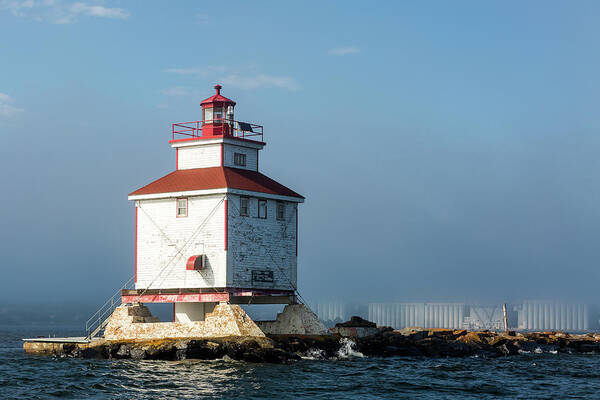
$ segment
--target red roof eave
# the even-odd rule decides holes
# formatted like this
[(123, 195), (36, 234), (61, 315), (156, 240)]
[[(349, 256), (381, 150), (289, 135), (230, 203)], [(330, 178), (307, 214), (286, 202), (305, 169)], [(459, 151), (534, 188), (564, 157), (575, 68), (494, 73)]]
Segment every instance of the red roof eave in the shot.
[(204, 168), (181, 170), (177, 170), (129, 194), (131, 196), (154, 194), (167, 193), (228, 188), (304, 199), (304, 197), (276, 181), (256, 171), (235, 168), (223, 167), (211, 167)]

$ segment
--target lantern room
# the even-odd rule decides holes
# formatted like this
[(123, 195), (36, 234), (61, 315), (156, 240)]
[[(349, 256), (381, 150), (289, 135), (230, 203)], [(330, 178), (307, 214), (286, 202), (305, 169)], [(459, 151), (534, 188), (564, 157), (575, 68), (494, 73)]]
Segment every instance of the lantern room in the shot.
[(215, 95), (203, 100), (200, 104), (202, 108), (202, 128), (203, 136), (213, 137), (232, 136), (234, 129), (234, 112), (235, 102), (221, 95), (220, 92), (222, 86), (217, 84), (214, 87), (216, 91)]

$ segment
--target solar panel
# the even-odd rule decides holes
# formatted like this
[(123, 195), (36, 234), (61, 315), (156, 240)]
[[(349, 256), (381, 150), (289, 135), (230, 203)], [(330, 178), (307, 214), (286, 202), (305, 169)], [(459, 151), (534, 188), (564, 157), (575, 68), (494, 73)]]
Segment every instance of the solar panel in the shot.
[(238, 122), (239, 129), (242, 131), (247, 132), (253, 132), (252, 127), (249, 123), (243, 122)]

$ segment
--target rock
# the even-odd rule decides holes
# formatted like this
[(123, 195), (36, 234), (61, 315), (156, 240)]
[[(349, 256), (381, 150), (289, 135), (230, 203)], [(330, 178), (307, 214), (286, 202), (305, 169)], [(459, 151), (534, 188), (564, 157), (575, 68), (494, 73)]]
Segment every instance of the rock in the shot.
[(342, 323), (338, 323), (334, 326), (337, 327), (356, 327), (375, 328), (377, 327), (375, 323), (369, 321), (357, 316), (352, 316), (349, 321), (347, 321)]
[(500, 351), (503, 355), (507, 356), (514, 355), (518, 355), (519, 353), (519, 348), (520, 347), (516, 346), (513, 342), (507, 341), (506, 342), (498, 346), (497, 345), (497, 350)]
[(137, 360), (140, 360), (146, 358), (146, 352), (143, 348), (135, 347), (131, 349), (130, 350), (129, 352), (131, 359)]

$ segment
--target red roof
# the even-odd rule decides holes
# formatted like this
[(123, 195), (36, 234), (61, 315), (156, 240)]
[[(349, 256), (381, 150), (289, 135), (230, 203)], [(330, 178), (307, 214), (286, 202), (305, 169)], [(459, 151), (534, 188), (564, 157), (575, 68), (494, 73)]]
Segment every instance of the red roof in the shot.
[(221, 85), (216, 85), (215, 84), (216, 94), (204, 100), (200, 103), (200, 105), (212, 103), (229, 103), (233, 105), (237, 104), (232, 100), (229, 99), (225, 97), (220, 94), (220, 91), (222, 87)]
[(177, 170), (131, 193), (130, 196), (201, 190), (205, 190), (227, 188), (300, 198), (304, 199), (304, 197), (270, 178), (256, 171), (235, 168), (223, 167), (211, 167), (207, 168), (188, 169)]

